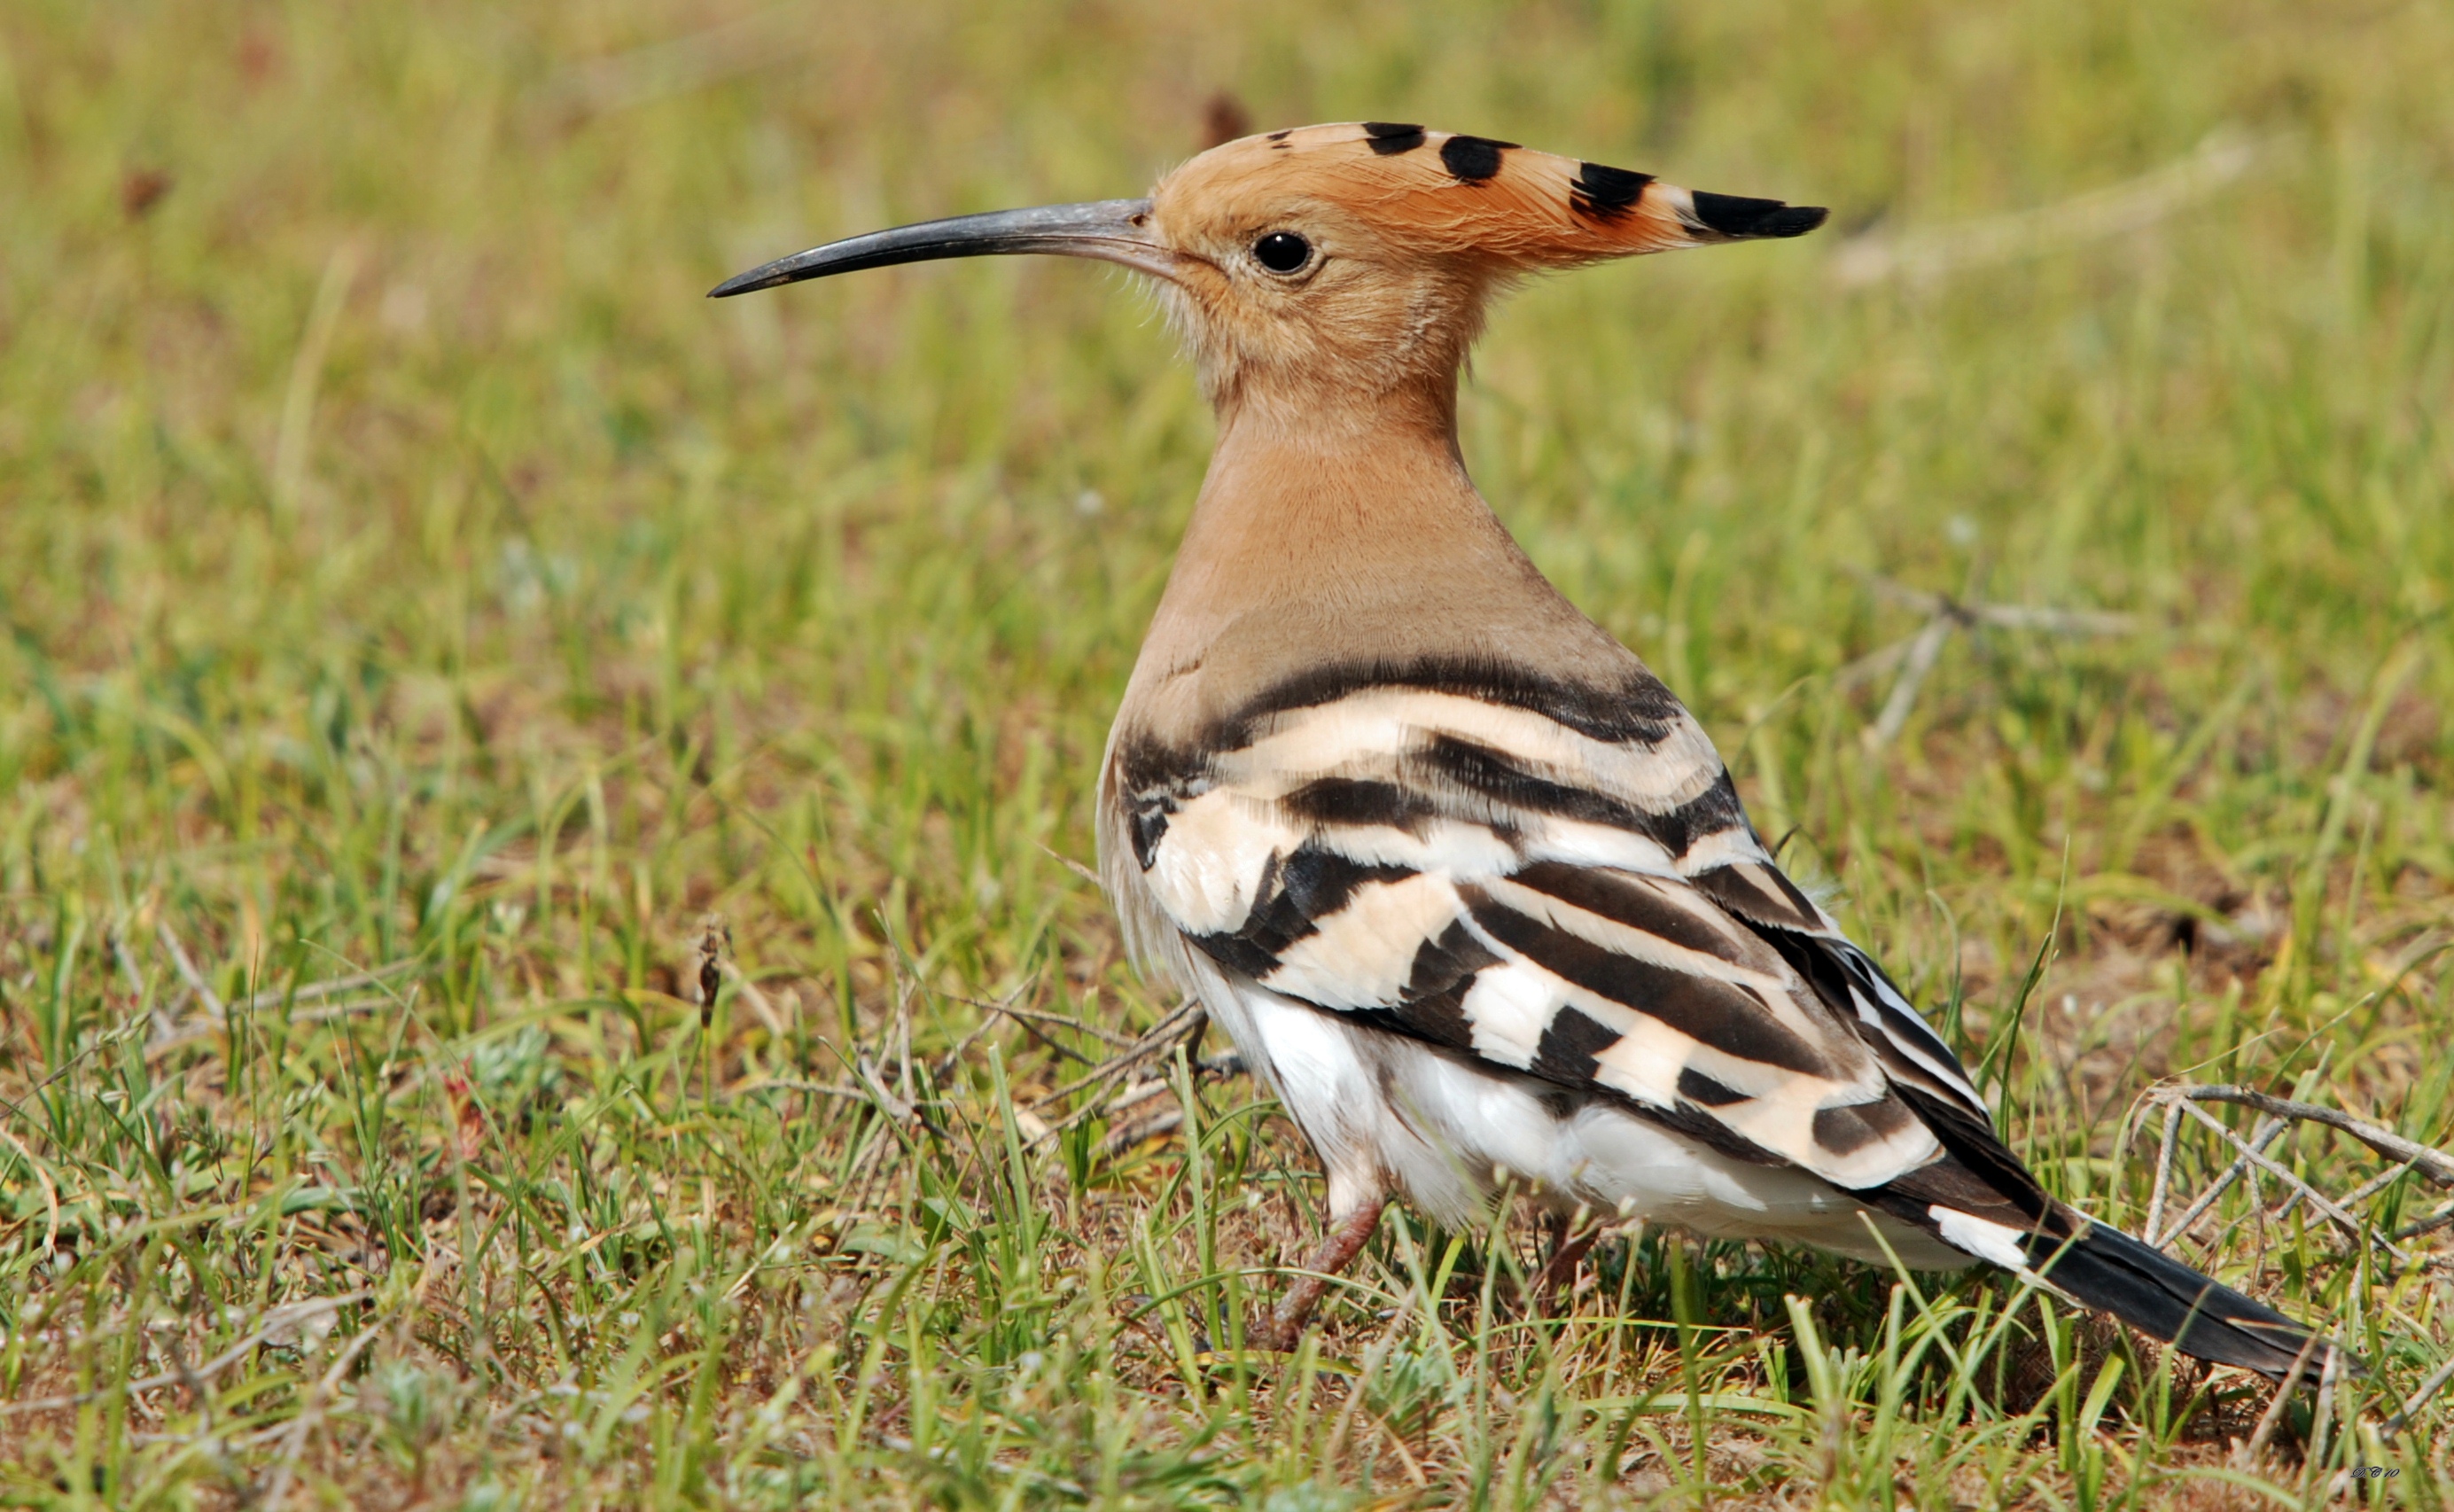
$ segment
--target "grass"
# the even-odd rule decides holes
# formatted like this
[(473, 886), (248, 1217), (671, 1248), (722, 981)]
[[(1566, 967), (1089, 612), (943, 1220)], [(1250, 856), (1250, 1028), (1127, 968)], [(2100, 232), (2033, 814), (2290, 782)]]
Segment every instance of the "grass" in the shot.
[[(2442, 1401), (2385, 1421), (2452, 1347), (2443, 1229), (2393, 1264), (2254, 1181), (2226, 1190), (2179, 1252), (2356, 1341), (2376, 1376), (2274, 1413), (2255, 1381), (2207, 1376), (1981, 1277), (1923, 1278), (1648, 1232), (1606, 1240), (1566, 1306), (1528, 1306), (1529, 1227), (1451, 1235), (1395, 1219), (1294, 1360), (1237, 1351), (1237, 1320), (1309, 1246), (1318, 1189), (1307, 1153), (1248, 1083), (1161, 1057), (1132, 1112), (1066, 1087), (1176, 1005), (1129, 971), (1087, 862), (1093, 762), (1207, 454), (1208, 417), (1163, 332), (1119, 276), (1028, 259), (909, 270), (711, 307), (718, 277), (832, 234), (958, 211), (1129, 192), (1199, 145), (1207, 99), (1229, 90), (1257, 123), (1413, 118), (1837, 210), (1819, 239), (1599, 270), (1532, 288), (1499, 312), (1464, 401), (1470, 462), (1540, 563), (1686, 696), (1727, 751), (1762, 828), (1958, 1037), (2047, 1184), (2134, 1228), (2146, 1209), (2158, 1124), (2132, 1114), (2156, 1079), (2242, 1081), (2347, 1108), (2434, 1143), (2454, 1124), (2454, 21), (2428, 4), (1618, 5), (785, 6), (614, 0), (542, 8), (22, 1), (0, 15), (0, 1501), (44, 1505), (1618, 1505), (2060, 1506), (2439, 1504), (2454, 1427)], [(2137, 227), (1918, 278), (1836, 281), (1846, 235), (1938, 235), (2152, 173), (2224, 130), (2251, 147), (2248, 171)], [(1954, 635), (1888, 743), (1866, 740), (1896, 684), (1863, 663), (1926, 619), (1887, 587), (2133, 618), (2121, 633)], [(2338, 1196), (2388, 1169), (2357, 1143), (2303, 1126), (2269, 1153)], [(2404, 1175), (2359, 1206), (2377, 1232), (2416, 1222), (2442, 1196)], [(2203, 1190), (2229, 1153), (2195, 1125), (2178, 1144), (2177, 1193)]]

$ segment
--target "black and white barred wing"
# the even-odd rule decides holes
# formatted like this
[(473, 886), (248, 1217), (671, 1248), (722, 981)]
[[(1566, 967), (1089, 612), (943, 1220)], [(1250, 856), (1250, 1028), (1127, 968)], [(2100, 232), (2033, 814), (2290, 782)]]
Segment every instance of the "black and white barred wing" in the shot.
[(1116, 774), (1136, 861), (1164, 920), (1216, 965), (1273, 992), (1573, 1089), (1597, 1091), (1745, 1159), (1799, 1165), (1846, 1189), (1866, 1190), (1937, 1159), (1942, 1148), (1901, 1089), (1986, 1116), (1955, 1058), (1889, 983), (1765, 855), (1706, 736), (1676, 703), (1636, 730), (1568, 716), (1519, 691), (1378, 685), (1249, 716), (1197, 754), (1144, 746), (1120, 753)]

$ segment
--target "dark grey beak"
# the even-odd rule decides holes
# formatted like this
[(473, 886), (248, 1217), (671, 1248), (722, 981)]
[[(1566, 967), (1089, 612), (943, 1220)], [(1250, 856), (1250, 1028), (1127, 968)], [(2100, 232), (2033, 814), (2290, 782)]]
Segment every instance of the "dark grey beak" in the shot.
[(1087, 257), (1113, 262), (1163, 278), (1174, 278), (1176, 258), (1150, 231), (1152, 205), (1148, 199), (1121, 199), (991, 212), (926, 222), (852, 237), (784, 257), (728, 279), (711, 291), (710, 297), (719, 298), (828, 275), (912, 262), (985, 255), (1044, 253)]

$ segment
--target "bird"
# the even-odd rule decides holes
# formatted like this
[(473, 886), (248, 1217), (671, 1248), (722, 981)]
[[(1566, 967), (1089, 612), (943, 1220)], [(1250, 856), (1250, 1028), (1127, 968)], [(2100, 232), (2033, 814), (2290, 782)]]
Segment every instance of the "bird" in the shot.
[(969, 214), (857, 235), (779, 258), (717, 285), (714, 298), (893, 264), (1037, 252), (1102, 260), (1145, 274), (1195, 365), (1217, 422), (1214, 454), (1103, 752), (1096, 814), (1100, 874), (1135, 958), (1197, 999), (1305, 1137), (1326, 1175), (1326, 1238), (1248, 1338), (1291, 1350), (1330, 1283), (1364, 1248), (1395, 1197), (1455, 1229), (1481, 1220), (1510, 1190), (1532, 1192), (1555, 1213), (1619, 1214), (1712, 1238), (1784, 1241), (1922, 1271), (1992, 1264), (2203, 1359), (2283, 1379), (2349, 1360), (2333, 1341), (2051, 1195), (2005, 1143), (1968, 1071), (1881, 966), (1776, 864), (1705, 730), (1659, 677), (1541, 575), (1468, 476), (1457, 429), (1459, 375), (1494, 299), (1523, 279), (1634, 254), (1809, 233), (1825, 209), (1682, 189), (1649, 174), (1415, 124), (1363, 121), (1275, 131), (1218, 145), (1165, 173), (1148, 196)]

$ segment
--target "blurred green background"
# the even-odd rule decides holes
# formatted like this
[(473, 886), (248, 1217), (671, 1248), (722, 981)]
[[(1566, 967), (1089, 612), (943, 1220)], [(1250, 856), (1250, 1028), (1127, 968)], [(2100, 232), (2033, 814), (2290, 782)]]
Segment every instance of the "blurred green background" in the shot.
[[(998, 1162), (996, 1110), (1082, 1069), (1010, 1021), (982, 1018), (989, 998), (1137, 1034), (1173, 1003), (1122, 964), (1090, 860), (1090, 801), (1107, 721), (1206, 460), (1211, 422), (1151, 303), (1121, 273), (1007, 258), (881, 272), (712, 305), (727, 274), (833, 236), (945, 213), (1132, 193), (1223, 132), (1355, 118), (1416, 120), (1660, 173), (1676, 183), (1830, 206), (1829, 229), (1803, 242), (1657, 258), (1538, 283), (1497, 313), (1463, 399), (1470, 466), (1510, 527), (1575, 598), (1693, 703), (1730, 758), (1766, 836), (1989, 1068), (2016, 1141), (2101, 1217), (2135, 1221), (2148, 1152), (2115, 1138), (2155, 1078), (2254, 1081), (2441, 1139), (2454, 1018), (2454, 11), (2438, 3), (1175, 4), (413, 7), (17, 1), (0, 14), (0, 1378), (10, 1396), (103, 1395), (0, 1421), (10, 1495), (118, 1503), (291, 1493), (624, 1501), (1069, 1498), (984, 1468), (976, 1489), (915, 1425), (1005, 1369), (1001, 1312), (1079, 1336), (1052, 1416), (1013, 1438), (960, 1411), (983, 1466), (1045, 1452), (1091, 1501), (1337, 1495), (1414, 1484), (1238, 1387), (1212, 1399), (1111, 1361), (1140, 1346), (1086, 1279), (1136, 1222), (1188, 1276), (1297, 1255), (1308, 1160), (1282, 1124), (1237, 1125), (1235, 1162), (1294, 1194), (1283, 1213), (1195, 1245), (1222, 1204), (1269, 1187), (1189, 1159), (1181, 1135)], [(2434, 1282), (2248, 1222), (2243, 1191), (2183, 1248), (2361, 1338), (2407, 1390), (2443, 1352)], [(1566, 1414), (1547, 1471), (1495, 1481), (1527, 1421), (1485, 1393), (1438, 1398), (1408, 1465), (1437, 1499), (1601, 1496), (1600, 1417)], [(894, 1158), (894, 1107), (840, 1094), (915, 1045), (991, 1153)], [(1918, 1483), (1983, 1501), (2077, 1495), (2085, 1466), (2010, 1434)], [(250, 1357), (172, 1398), (126, 1384), (215, 1355), (284, 1302), (363, 1288), (346, 1328)], [(979, 1182), (1048, 1183), (1069, 1217), (944, 1280)], [(1852, 1474), (1733, 1418), (1752, 1466), (1651, 1454), (1741, 1493), (1799, 1494)], [(1541, 1346), (1558, 1401), (1619, 1399), (1694, 1353)], [(2340, 1191), (2374, 1174), (2375, 1157), (2320, 1135), (2278, 1147)], [(696, 972), (711, 914), (731, 928), (727, 983), (703, 1040)], [(1750, 1340), (1788, 1338), (1779, 1302), (1715, 1301)], [(896, 1335), (911, 1297), (935, 1287), (937, 1358)], [(1842, 1267), (1866, 1314), (1827, 1320), (1880, 1333), (1881, 1279)], [(1326, 1344), (1358, 1356), (1378, 1324), (1358, 1300)], [(2390, 1227), (2424, 1204), (2407, 1180), (2374, 1196)], [(1865, 1495), (1887, 1506), (1893, 1452), (1865, 1450)], [(2179, 1439), (2137, 1441), (2141, 1465), (2190, 1461)], [(1774, 1391), (1759, 1350), (1713, 1367)], [(2436, 1421), (2395, 1451), (2433, 1474)], [(1148, 1440), (1176, 1459), (1098, 1479)], [(1752, 1296), (1727, 1253), (1704, 1274)]]

